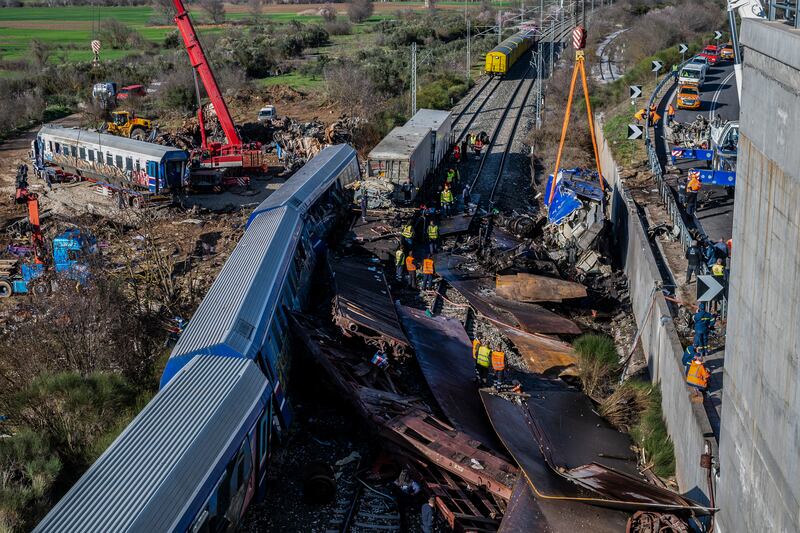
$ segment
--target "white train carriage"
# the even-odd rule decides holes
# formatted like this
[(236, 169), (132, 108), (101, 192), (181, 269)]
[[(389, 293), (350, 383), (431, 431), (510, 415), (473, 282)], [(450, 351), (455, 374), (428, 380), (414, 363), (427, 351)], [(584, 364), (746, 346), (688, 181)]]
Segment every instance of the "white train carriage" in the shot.
[(105, 185), (113, 190), (139, 194), (144, 193), (157, 194), (183, 187), (189, 155), (181, 149), (81, 129), (47, 125), (41, 128), (32, 144), (34, 162), (38, 170), (44, 170), (48, 167), (55, 167), (68, 174)]

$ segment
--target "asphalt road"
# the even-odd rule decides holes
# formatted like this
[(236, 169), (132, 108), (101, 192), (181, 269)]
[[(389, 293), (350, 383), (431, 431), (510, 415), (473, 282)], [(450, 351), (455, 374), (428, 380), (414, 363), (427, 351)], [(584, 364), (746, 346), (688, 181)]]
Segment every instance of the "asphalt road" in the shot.
[[(716, 66), (710, 67), (704, 83), (701, 88), (701, 107), (696, 110), (678, 110), (675, 100), (677, 85), (673, 85), (664, 95), (658, 106), (658, 113), (666, 117), (666, 109), (670, 102), (676, 107), (675, 122), (692, 122), (700, 114), (710, 121), (717, 114), (725, 120), (739, 119), (739, 104), (732, 62), (728, 61)], [(726, 240), (731, 237), (733, 216), (733, 195), (724, 187), (705, 185), (700, 195), (700, 204), (694, 218), (693, 223), (710, 238), (714, 240), (722, 239)], [(664, 141), (663, 122), (656, 129), (655, 147), (663, 167), (671, 163), (668, 156), (670, 147)], [(684, 162), (676, 165), (675, 169), (683, 173), (692, 168), (704, 168), (704, 162)], [(677, 188), (677, 179), (673, 177), (666, 180), (673, 188)], [(684, 219), (689, 222), (689, 218), (684, 212)]]

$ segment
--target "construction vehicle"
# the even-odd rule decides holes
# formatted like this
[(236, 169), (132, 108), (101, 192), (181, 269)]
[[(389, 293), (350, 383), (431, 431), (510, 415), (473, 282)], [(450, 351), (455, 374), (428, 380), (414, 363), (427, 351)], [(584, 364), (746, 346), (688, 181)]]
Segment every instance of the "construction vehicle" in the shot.
[(732, 43), (727, 43), (721, 47), (720, 52), (720, 59), (728, 61), (735, 59), (734, 49)]
[(20, 176), (22, 168), (18, 170), (16, 202), (27, 206), (31, 238), (31, 261), (26, 261), (19, 257), (12, 259), (0, 259), (0, 298), (5, 298), (15, 294), (25, 294), (32, 293), (42, 296), (50, 293), (55, 286), (55, 280), (44, 276), (48, 273), (59, 274), (83, 284), (88, 278), (88, 272), (82, 260), (88, 255), (96, 252), (96, 240), (78, 229), (69, 229), (54, 238), (52, 242), (52, 255), (48, 257), (40, 223), (40, 209), (38, 195), (27, 190), (27, 166), (23, 165), (25, 169), (24, 175)]
[(691, 110), (700, 108), (701, 102), (700, 92), (698, 86), (694, 84), (684, 84), (679, 87), (677, 97), (677, 107), (680, 109), (686, 109)]
[(193, 25), (182, 0), (172, 0), (177, 13), (174, 19), (182, 37), (192, 66), (196, 72), (195, 87), (199, 104), (200, 94), (197, 78), (201, 81), (209, 98), (224, 134), (226, 143), (213, 142), (208, 139), (202, 105), (198, 106), (198, 116), (201, 138), (201, 149), (192, 153), (192, 182), (195, 187), (198, 180), (211, 181), (210, 185), (215, 185), (214, 181), (226, 182), (224, 175), (242, 175), (249, 172), (262, 173), (266, 171), (265, 158), (259, 143), (243, 143), (237, 131), (229, 110), (225, 102)]
[(151, 120), (137, 117), (132, 113), (127, 111), (113, 111), (111, 114), (111, 121), (106, 122), (101, 130), (110, 134), (143, 141), (148, 140), (155, 129)]

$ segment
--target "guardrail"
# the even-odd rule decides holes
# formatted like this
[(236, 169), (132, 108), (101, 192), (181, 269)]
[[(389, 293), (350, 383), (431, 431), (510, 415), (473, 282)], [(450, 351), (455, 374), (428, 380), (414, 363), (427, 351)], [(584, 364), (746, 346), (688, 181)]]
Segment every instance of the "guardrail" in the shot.
[(767, 16), (769, 21), (784, 21), (796, 28), (800, 29), (800, 17), (798, 17), (798, 1), (796, 0), (793, 2), (789, 0), (782, 1), (771, 0), (767, 2)]
[[(688, 248), (693, 240), (707, 240), (707, 236), (700, 228), (695, 226), (692, 233), (684, 221), (678, 201), (672, 189), (664, 179), (664, 171), (658, 158), (654, 143), (650, 135), (650, 125), (648, 116), (644, 133), (645, 144), (650, 168), (657, 182), (662, 201), (673, 224), (679, 228), (681, 241), (684, 251)], [(672, 84), (673, 78), (670, 74), (666, 74), (656, 86), (648, 101), (646, 109), (650, 109), (665, 87)], [(719, 307), (720, 316), (727, 316), (727, 299), (723, 293)], [(706, 262), (701, 261), (701, 274), (712, 274)], [(688, 60), (678, 65), (680, 70), (690, 60)]]

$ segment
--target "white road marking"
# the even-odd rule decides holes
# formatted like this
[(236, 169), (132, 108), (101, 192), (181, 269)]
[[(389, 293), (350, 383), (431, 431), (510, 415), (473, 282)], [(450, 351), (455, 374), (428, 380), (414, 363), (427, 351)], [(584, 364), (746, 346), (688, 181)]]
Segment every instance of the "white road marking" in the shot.
[(716, 105), (718, 101), (720, 95), (723, 89), (723, 86), (728, 83), (735, 73), (732, 71), (720, 84), (715, 92), (713, 97), (708, 115), (710, 121), (713, 120), (713, 114), (716, 109)]

